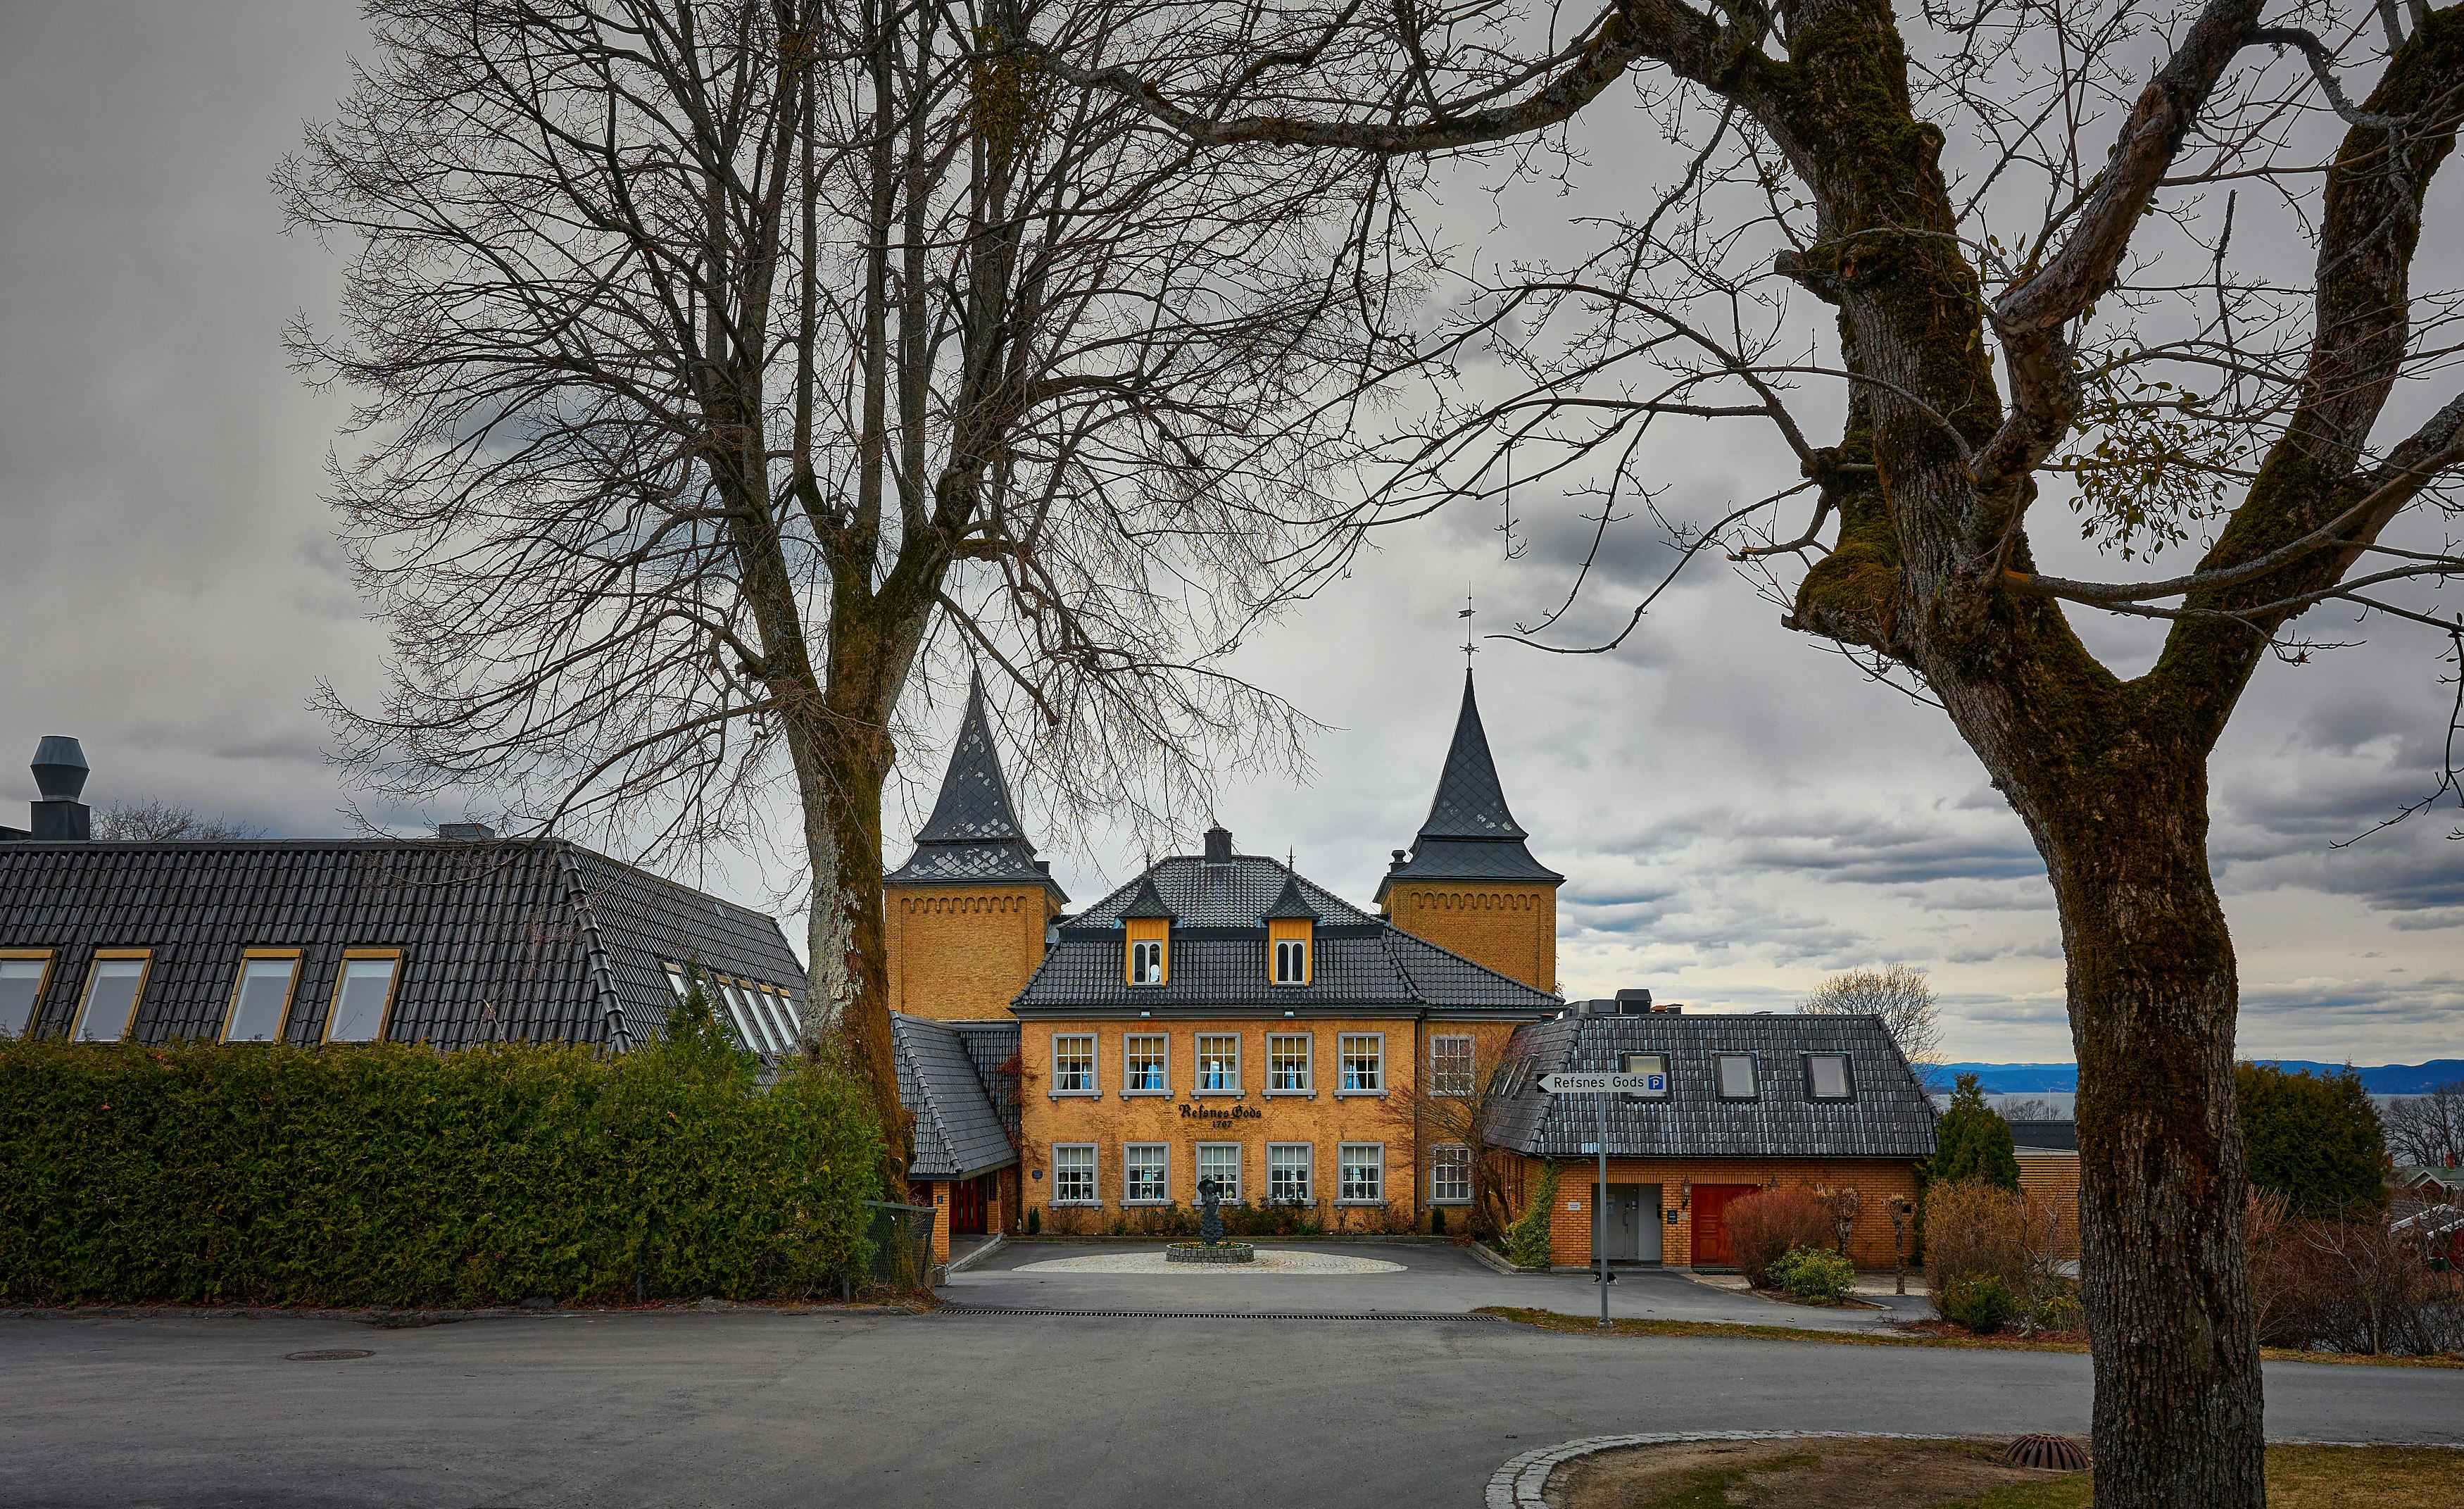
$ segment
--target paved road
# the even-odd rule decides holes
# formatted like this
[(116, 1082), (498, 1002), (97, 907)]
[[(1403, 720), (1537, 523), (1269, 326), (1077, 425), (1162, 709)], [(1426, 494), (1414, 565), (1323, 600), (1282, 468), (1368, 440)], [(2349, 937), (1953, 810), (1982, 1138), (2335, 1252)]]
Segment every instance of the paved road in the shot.
[[(1268, 1275), (1202, 1268), (1155, 1276), (1054, 1272), (1029, 1266), (1055, 1260), (1162, 1249), (1126, 1244), (1006, 1243), (976, 1266), (955, 1276), (941, 1293), (955, 1303), (1007, 1307), (1108, 1310), (1462, 1314), (1485, 1306), (1520, 1306), (1595, 1316), (1598, 1288), (1585, 1274), (1516, 1275), (1498, 1273), (1451, 1245), (1298, 1243), (1291, 1250), (1371, 1257), (1404, 1265), (1406, 1273), (1345, 1276)], [(1865, 1296), (1882, 1309), (1814, 1307), (1709, 1287), (1676, 1272), (1637, 1267), (1620, 1270), (1611, 1289), (1612, 1315), (1771, 1324), (1806, 1328), (1866, 1330), (1926, 1313), (1923, 1297)]]
[[(802, 1317), (739, 1312), (541, 1316), (384, 1332), (331, 1320), (0, 1318), (0, 1505), (486, 1506), (506, 1509), (694, 1505), (1005, 1506), (1477, 1505), (1487, 1475), (1523, 1449), (1583, 1434), (1688, 1429), (1927, 1430), (1977, 1433), (2085, 1430), (2089, 1373), (2084, 1357), (1688, 1339), (1595, 1339), (1491, 1322), (1201, 1320), (955, 1315)], [(2464, 1372), (2289, 1365), (2268, 1369), (2271, 1433), (2301, 1438), (2464, 1440)], [(287, 1363), (287, 1351), (371, 1347), (358, 1362)]]

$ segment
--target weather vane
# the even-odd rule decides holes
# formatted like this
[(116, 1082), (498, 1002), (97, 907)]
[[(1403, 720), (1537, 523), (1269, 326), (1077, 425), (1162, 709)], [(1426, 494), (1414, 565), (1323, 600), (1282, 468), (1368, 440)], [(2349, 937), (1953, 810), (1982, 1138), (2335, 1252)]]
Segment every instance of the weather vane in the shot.
[(1473, 605), (1473, 593), (1467, 584), (1466, 608), (1458, 611), (1458, 617), (1465, 622), (1465, 640), (1463, 648), (1466, 657), (1466, 669), (1470, 669), (1472, 655), (1477, 653), (1472, 623), (1476, 610)]

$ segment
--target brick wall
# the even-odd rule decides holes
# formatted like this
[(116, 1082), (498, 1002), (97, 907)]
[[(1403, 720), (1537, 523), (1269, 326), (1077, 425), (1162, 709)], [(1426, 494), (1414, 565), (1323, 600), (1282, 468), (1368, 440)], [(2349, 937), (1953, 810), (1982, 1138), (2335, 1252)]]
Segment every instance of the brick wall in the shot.
[[(1242, 1196), (1255, 1204), (1267, 1190), (1267, 1143), (1306, 1143), (1311, 1146), (1312, 1192), (1322, 1223), (1355, 1227), (1389, 1219), (1385, 1212), (1337, 1205), (1337, 1150), (1346, 1143), (1383, 1144), (1386, 1209), (1420, 1217), (1425, 1149), (1409, 1118), (1410, 1092), (1426, 1069), (1428, 1033), (1466, 1034), (1501, 1045), (1515, 1023), (1421, 1023), (1408, 1017), (1192, 1019), (1029, 1019), (1021, 1029), (1023, 1201), (1045, 1209), (1045, 1229), (1103, 1225), (1128, 1209), (1123, 1203), (1124, 1145), (1135, 1143), (1167, 1146), (1167, 1198), (1185, 1208), (1196, 1205), (1197, 1145), (1227, 1143), (1241, 1148)], [(1056, 1143), (1094, 1143), (1099, 1204), (1071, 1216), (1052, 1208), (1051, 1148)], [(1340, 1095), (1339, 1041), (1345, 1033), (1383, 1033), (1386, 1092), (1383, 1096)], [(1267, 1036), (1292, 1033), (1311, 1037), (1314, 1091), (1306, 1095), (1267, 1094)], [(1098, 1093), (1092, 1097), (1051, 1094), (1052, 1037), (1064, 1034), (1094, 1035)], [(1169, 1094), (1125, 1094), (1125, 1036), (1160, 1033), (1169, 1041)], [(1241, 1093), (1196, 1093), (1196, 1037), (1226, 1033), (1239, 1037)]]
[(1545, 991), (1556, 990), (1555, 884), (1451, 881), (1392, 881), (1383, 903), (1386, 916), (1401, 929), (1481, 965)]
[(2022, 1148), (2015, 1153), (2022, 1190), (2035, 1199), (2051, 1204), (2059, 1213), (2060, 1254), (2066, 1257), (2079, 1256), (2079, 1161), (2076, 1152), (2034, 1152)]
[[(1914, 1163), (1905, 1161), (1858, 1160), (1634, 1160), (1611, 1158), (1608, 1183), (1660, 1187), (1663, 1264), (1674, 1268), (1692, 1265), (1692, 1210), (1683, 1203), (1686, 1185), (1804, 1185), (1859, 1190), (1861, 1204), (1849, 1242), (1849, 1257), (1859, 1268), (1888, 1269), (1894, 1263), (1893, 1233), (1887, 1203), (1893, 1196), (1913, 1200), (1916, 1188)], [(1592, 1262), (1597, 1164), (1587, 1160), (1564, 1165), (1550, 1221), (1553, 1264), (1577, 1267)], [(1522, 1159), (1505, 1182), (1509, 1189), (1537, 1189), (1538, 1160)], [(1664, 1217), (1671, 1209), (1680, 1211), (1677, 1224), (1668, 1225)]]
[(1043, 959), (1047, 921), (1058, 912), (1047, 887), (1019, 884), (996, 886), (891, 886), (886, 892), (885, 935), (891, 1010), (935, 1020), (985, 1020), (1001, 1018)]

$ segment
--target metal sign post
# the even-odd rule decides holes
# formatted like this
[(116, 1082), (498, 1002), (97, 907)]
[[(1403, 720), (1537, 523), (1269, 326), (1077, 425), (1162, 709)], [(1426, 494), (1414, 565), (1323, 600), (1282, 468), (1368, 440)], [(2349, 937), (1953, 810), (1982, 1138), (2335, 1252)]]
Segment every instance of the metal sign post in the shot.
[(1608, 1185), (1607, 1124), (1606, 1113), (1610, 1097), (1622, 1093), (1658, 1094), (1665, 1090), (1664, 1076), (1657, 1075), (1615, 1073), (1560, 1073), (1543, 1076), (1538, 1086), (1545, 1094), (1587, 1094), (1594, 1099), (1597, 1120), (1597, 1182), (1595, 1186), (1594, 1249), (1600, 1298), (1600, 1327), (1610, 1327), (1608, 1286), (1615, 1281), (1606, 1254)]

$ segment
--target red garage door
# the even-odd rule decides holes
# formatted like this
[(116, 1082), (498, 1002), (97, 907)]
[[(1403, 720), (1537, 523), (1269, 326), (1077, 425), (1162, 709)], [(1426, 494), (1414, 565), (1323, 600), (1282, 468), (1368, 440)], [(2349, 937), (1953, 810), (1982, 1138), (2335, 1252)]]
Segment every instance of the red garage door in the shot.
[(1694, 1266), (1719, 1266), (1732, 1263), (1725, 1209), (1731, 1201), (1758, 1191), (1759, 1185), (1709, 1185), (1696, 1184), (1691, 1190), (1691, 1260)]

